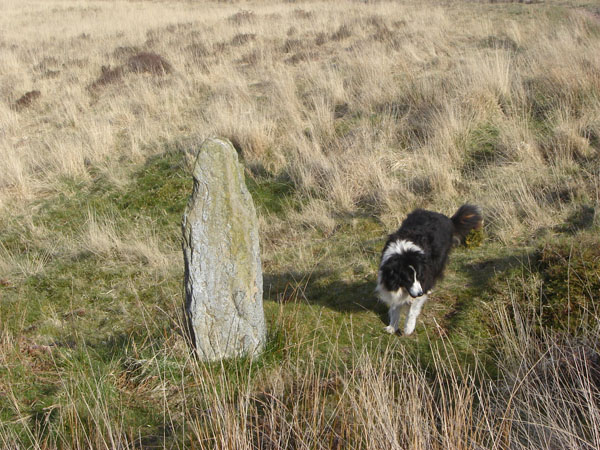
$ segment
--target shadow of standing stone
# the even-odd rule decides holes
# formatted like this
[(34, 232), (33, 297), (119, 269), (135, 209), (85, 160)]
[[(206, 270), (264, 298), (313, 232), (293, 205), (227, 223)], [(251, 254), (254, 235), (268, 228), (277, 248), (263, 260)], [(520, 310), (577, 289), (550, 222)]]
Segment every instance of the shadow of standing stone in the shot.
[(245, 184), (243, 167), (232, 144), (228, 140), (208, 139), (200, 147), (193, 170), (194, 187), (183, 217), (183, 248), (185, 267), (185, 309), (192, 343), (200, 359), (208, 361), (257, 353), (263, 348), (266, 336), (266, 328), (262, 300), (263, 284), (259, 245), (258, 224), (254, 204)]

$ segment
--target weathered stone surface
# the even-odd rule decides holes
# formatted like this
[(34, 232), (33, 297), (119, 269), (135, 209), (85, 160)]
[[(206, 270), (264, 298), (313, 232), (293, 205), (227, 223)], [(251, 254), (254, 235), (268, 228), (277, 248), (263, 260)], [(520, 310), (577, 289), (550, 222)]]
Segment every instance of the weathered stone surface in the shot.
[(262, 299), (263, 291), (257, 217), (253, 202), (245, 184), (243, 168), (238, 161), (237, 153), (229, 141), (217, 139), (208, 139), (201, 146), (194, 167), (194, 187), (183, 217), (183, 248), (185, 264), (185, 277), (186, 311), (192, 339), (199, 357), (204, 360), (214, 360), (259, 352), (265, 343), (266, 331)]

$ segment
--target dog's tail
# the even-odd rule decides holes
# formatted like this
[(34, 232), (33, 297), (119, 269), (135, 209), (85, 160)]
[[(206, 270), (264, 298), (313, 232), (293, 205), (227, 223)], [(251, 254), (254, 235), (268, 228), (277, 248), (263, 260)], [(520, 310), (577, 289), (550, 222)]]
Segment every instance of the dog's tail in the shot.
[(483, 220), (480, 209), (474, 205), (466, 204), (461, 206), (455, 214), (450, 218), (454, 226), (454, 230), (453, 237), (458, 240), (462, 243), (470, 231), (474, 229), (478, 229), (482, 226)]

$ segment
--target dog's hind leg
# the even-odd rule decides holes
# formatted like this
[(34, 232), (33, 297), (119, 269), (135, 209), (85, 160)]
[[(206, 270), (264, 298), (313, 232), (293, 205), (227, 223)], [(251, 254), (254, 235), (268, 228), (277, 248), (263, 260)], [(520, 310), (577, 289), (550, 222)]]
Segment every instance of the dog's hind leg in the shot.
[(415, 299), (411, 305), (406, 320), (404, 328), (404, 335), (410, 335), (414, 331), (416, 324), (416, 320), (418, 317), (424, 304), (427, 299), (427, 295), (423, 295)]

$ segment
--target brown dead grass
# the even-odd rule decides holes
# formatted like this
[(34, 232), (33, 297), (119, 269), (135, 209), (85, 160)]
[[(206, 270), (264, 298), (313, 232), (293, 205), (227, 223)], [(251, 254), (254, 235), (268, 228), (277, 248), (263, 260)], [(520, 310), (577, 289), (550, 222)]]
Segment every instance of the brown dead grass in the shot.
[(129, 57), (136, 54), (140, 53), (140, 48), (136, 46), (126, 46), (128, 45), (122, 46), (120, 45), (115, 48), (112, 52), (112, 56), (118, 59)]
[(345, 24), (343, 24), (331, 35), (331, 39), (335, 41), (340, 41), (348, 38), (351, 37), (352, 33), (349, 26)]
[(256, 39), (256, 34), (252, 33), (239, 33), (234, 36), (231, 41), (231, 44), (235, 46), (240, 46), (253, 41)]

